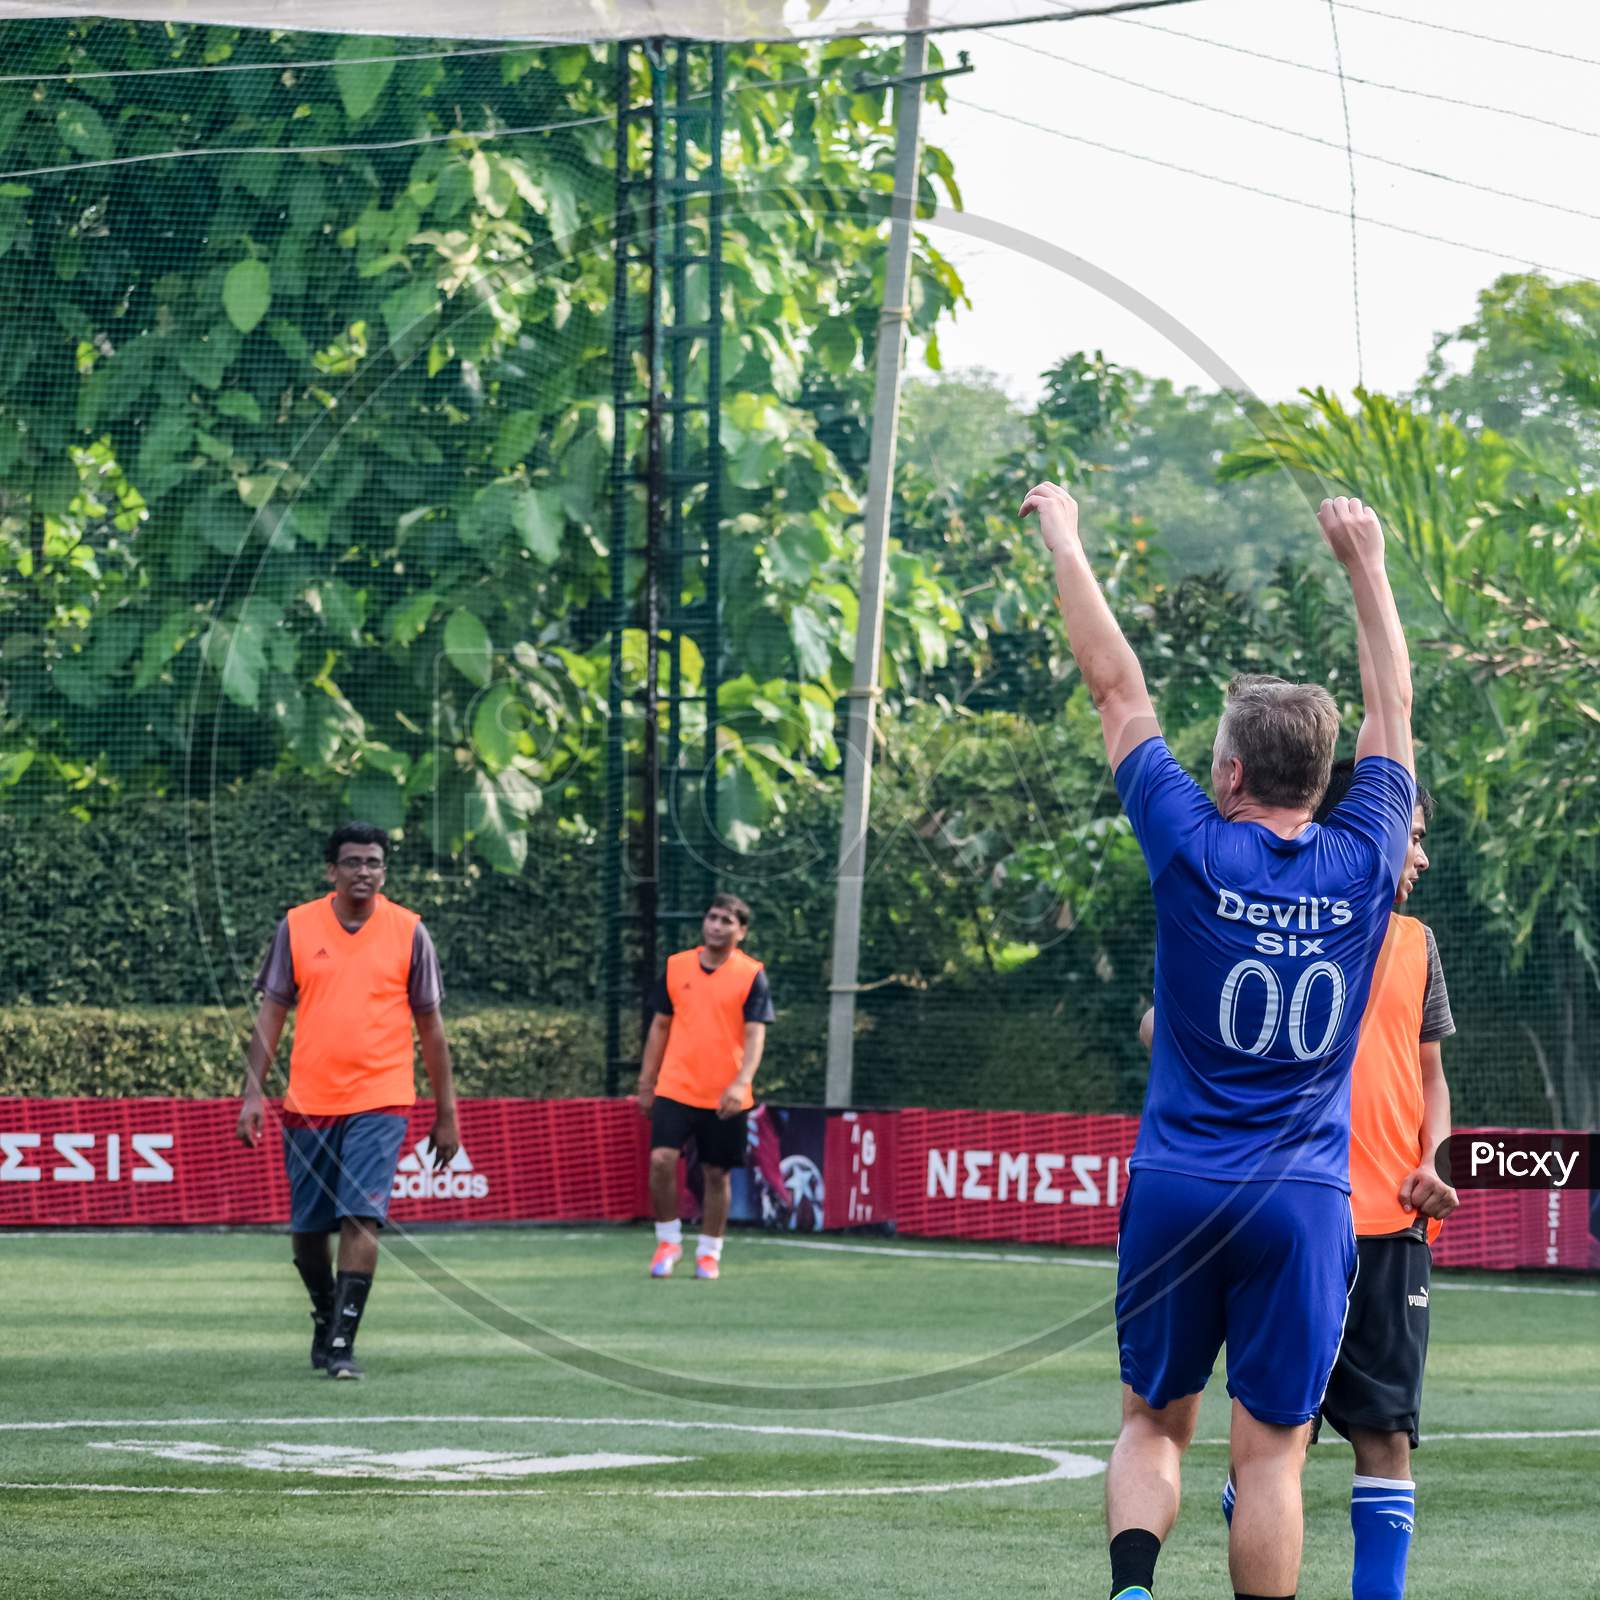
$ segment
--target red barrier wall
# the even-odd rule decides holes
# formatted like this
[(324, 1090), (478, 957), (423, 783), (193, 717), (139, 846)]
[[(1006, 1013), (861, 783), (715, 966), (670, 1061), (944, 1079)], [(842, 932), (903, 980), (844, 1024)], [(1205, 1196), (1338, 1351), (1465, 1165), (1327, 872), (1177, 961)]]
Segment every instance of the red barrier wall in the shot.
[(897, 1113), (894, 1221), (898, 1231), (909, 1234), (1070, 1245), (1112, 1246), (1116, 1241), (1117, 1216), (1138, 1119), (1117, 1116), (912, 1110)]
[[(907, 1235), (1112, 1247), (1138, 1120), (1127, 1116), (909, 1110), (830, 1114), (824, 1175), (826, 1223), (834, 1227), (890, 1222)], [(285, 1223), (289, 1197), (276, 1125), (256, 1151), (234, 1141), (237, 1100), (0, 1099), (0, 1226)], [(631, 1101), (486, 1099), (461, 1102), (462, 1151), (448, 1173), (426, 1171), (415, 1150), (433, 1120), (430, 1103), (414, 1107), (390, 1213), (396, 1221), (631, 1220), (648, 1215), (645, 1170), (647, 1127)], [(1600, 1265), (1600, 1243), (1591, 1237), (1589, 1191), (1466, 1191), (1434, 1249), (1439, 1265), (1456, 1267), (1592, 1269)]]
[[(896, 1114), (894, 1215), (898, 1231), (905, 1234), (1087, 1246), (1115, 1245), (1117, 1214), (1138, 1123), (1133, 1117), (908, 1110)], [(1600, 1267), (1600, 1245), (1590, 1235), (1590, 1193), (1585, 1190), (1461, 1190), (1461, 1207), (1447, 1222), (1434, 1250), (1439, 1265), (1503, 1270), (1547, 1268), (1586, 1269)], [(1459, 1129), (1461, 1133), (1504, 1134), (1506, 1129)]]
[[(0, 1099), (0, 1226), (286, 1223), (288, 1192), (275, 1116), (260, 1147), (251, 1151), (235, 1142), (238, 1100)], [(398, 1222), (445, 1220), (630, 1220), (645, 1213), (644, 1159), (645, 1125), (629, 1101), (593, 1099), (551, 1101), (486, 1099), (460, 1102), (462, 1150), (448, 1172), (425, 1172), (415, 1148), (431, 1127), (433, 1107), (424, 1101), (413, 1108), (390, 1215)]]
[(843, 1111), (828, 1114), (825, 1136), (824, 1181), (824, 1226), (828, 1229), (883, 1225), (894, 1221), (896, 1205), (896, 1165), (900, 1112)]

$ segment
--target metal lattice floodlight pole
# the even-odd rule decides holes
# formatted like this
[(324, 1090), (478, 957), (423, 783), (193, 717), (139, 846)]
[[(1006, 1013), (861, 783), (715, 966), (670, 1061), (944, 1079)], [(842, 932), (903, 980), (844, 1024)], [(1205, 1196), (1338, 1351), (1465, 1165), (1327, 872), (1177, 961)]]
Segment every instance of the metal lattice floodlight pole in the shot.
[[(611, 468), (610, 637), (602, 894), (604, 905), (605, 1091), (615, 1095), (638, 1061), (623, 1018), (638, 1014), (660, 962), (659, 938), (699, 919), (711, 881), (716, 820), (713, 750), (721, 664), (719, 543), (721, 511), (721, 256), (725, 59), (722, 45), (658, 38), (617, 44), (616, 225), (612, 326), (614, 438)], [(704, 770), (685, 760), (685, 706), (704, 707)], [(624, 633), (639, 627), (644, 647), (644, 680), (630, 693), (624, 662)], [(649, 99), (633, 101), (633, 58), (638, 50), (648, 72)], [(697, 644), (704, 671), (698, 690), (684, 676), (684, 650)], [(641, 728), (638, 778), (628, 770), (627, 731), (636, 717)], [(698, 604), (685, 601), (686, 561), (702, 590)], [(709, 92), (695, 92), (692, 64), (703, 57)], [(704, 311), (690, 289), (692, 273), (703, 273)], [(708, 839), (690, 839), (684, 830), (695, 813)], [(704, 204), (703, 224), (691, 218), (690, 201)]]
[[(825, 1095), (828, 1106), (852, 1104), (854, 1030), (862, 904), (870, 812), (871, 772), (883, 631), (884, 587), (899, 412), (900, 371), (906, 342), (913, 220), (920, 162), (920, 128), (927, 35), (914, 31), (907, 35), (898, 94), (895, 178), (888, 251), (876, 354), (876, 379), (854, 661), (846, 731), (844, 793), (837, 869)], [(927, 22), (927, 0), (917, 0), (908, 20), (913, 29)]]

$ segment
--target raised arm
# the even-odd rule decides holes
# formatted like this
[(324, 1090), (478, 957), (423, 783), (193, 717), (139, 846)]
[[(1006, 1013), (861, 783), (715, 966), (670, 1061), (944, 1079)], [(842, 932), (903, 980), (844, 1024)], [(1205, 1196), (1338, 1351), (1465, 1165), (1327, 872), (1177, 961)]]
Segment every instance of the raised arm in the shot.
[(1106, 749), (1113, 771), (1135, 747), (1160, 732), (1139, 661), (1124, 636), (1089, 565), (1078, 534), (1078, 506), (1065, 489), (1049, 482), (1032, 488), (1021, 507), (1023, 517), (1037, 512), (1042, 539), (1053, 560), (1060, 608), (1074, 658), (1100, 716)]
[(1356, 744), (1356, 761), (1366, 756), (1385, 756), (1414, 772), (1411, 732), (1412, 690), (1409, 653), (1386, 570), (1383, 532), (1375, 512), (1358, 499), (1342, 497), (1324, 500), (1317, 514), (1323, 537), (1349, 576), (1356, 613), (1359, 663), (1364, 713)]

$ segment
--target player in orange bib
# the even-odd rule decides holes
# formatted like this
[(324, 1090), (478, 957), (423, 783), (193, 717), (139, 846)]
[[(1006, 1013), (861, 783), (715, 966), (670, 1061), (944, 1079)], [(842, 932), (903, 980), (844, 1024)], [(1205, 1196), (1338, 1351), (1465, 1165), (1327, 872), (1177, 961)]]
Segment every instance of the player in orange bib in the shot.
[(750, 924), (750, 908), (734, 894), (718, 893), (702, 919), (702, 946), (673, 955), (650, 1000), (654, 1015), (644, 1047), (638, 1090), (639, 1109), (651, 1118), (650, 1189), (658, 1243), (650, 1267), (651, 1277), (667, 1278), (682, 1255), (682, 1227), (678, 1212), (677, 1164), (684, 1145), (694, 1138), (705, 1183), (702, 1230), (696, 1252), (696, 1278), (717, 1279), (731, 1194), (731, 1170), (744, 1166), (752, 1088), (774, 1012), (763, 965), (738, 950)]
[[(1455, 1031), (1437, 946), (1431, 929), (1414, 917), (1394, 915), (1379, 956), (1352, 1073), (1351, 1199), (1359, 1263), (1340, 1350), (1312, 1437), (1325, 1421), (1353, 1443), (1355, 1460), (1351, 1507), (1354, 1547), (1353, 1600), (1401, 1600), (1416, 1511), (1410, 1452), (1418, 1446), (1422, 1386), (1428, 1339), (1431, 1245), (1459, 1198), (1435, 1168), (1435, 1153), (1451, 1133), (1450, 1097), (1442, 1066), (1441, 1041)], [(1397, 889), (1396, 908), (1404, 904), (1429, 863), (1423, 844), (1434, 803), (1421, 789), (1413, 820), (1412, 852)], [(1336, 806), (1352, 780), (1353, 765), (1341, 762), (1333, 770), (1323, 809)]]
[[(410, 1106), (414, 1103), (413, 1026), (418, 1034), (437, 1109), (429, 1140), (433, 1160), (446, 1166), (460, 1148), (451, 1059), (440, 1016), (442, 988), (435, 949), (419, 917), (382, 896), (390, 839), (375, 825), (353, 822), (332, 834), (325, 851), (331, 894), (291, 909), (280, 923), (254, 986), (262, 998), (249, 1045), (238, 1138), (250, 1148), (260, 1143), (264, 1122), (264, 1085), (291, 1006), (297, 1014), (288, 1088), (283, 1100), (284, 1156), (291, 1189), (291, 1229), (295, 1264), (312, 1299), (312, 1366), (337, 1379), (360, 1378), (353, 1345), (370, 1288)], [(328, 1249), (331, 1233), (339, 1234), (336, 1278)]]

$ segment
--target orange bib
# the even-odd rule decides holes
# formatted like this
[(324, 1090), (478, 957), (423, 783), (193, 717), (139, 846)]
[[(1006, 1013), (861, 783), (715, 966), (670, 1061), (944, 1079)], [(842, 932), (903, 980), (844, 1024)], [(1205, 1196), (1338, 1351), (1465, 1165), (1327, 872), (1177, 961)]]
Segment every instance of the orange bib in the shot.
[[(702, 967), (700, 948), (674, 954), (666, 963), (666, 990), (672, 1006), (671, 1025), (657, 1087), (659, 1095), (699, 1108), (715, 1108), (742, 1068), (744, 1058), (744, 1006), (762, 964), (735, 949), (718, 968), (709, 972)], [(743, 1105), (747, 1110), (753, 1103), (753, 1094), (746, 1088)]]
[[(1426, 936), (1423, 924), (1413, 918), (1393, 916), (1377, 962), (1353, 1067), (1351, 1094), (1352, 1143), (1350, 1155), (1351, 1201), (1356, 1233), (1363, 1236), (1390, 1234), (1415, 1225), (1419, 1217), (1402, 1209), (1397, 1196), (1401, 1182), (1425, 1157), (1420, 1143), (1424, 1109), (1420, 1050), (1423, 1004), (1428, 975)], [(1443, 1223), (1429, 1218), (1427, 1225), (1430, 1243), (1438, 1235)]]
[(415, 1101), (413, 1023), (409, 997), (409, 979), (414, 933), (421, 917), (379, 896), (371, 917), (354, 933), (347, 932), (333, 911), (333, 894), (287, 912), (290, 948), (298, 994), (294, 1040), (284, 1110), (307, 1115), (348, 1115), (377, 1108), (410, 1106)]

